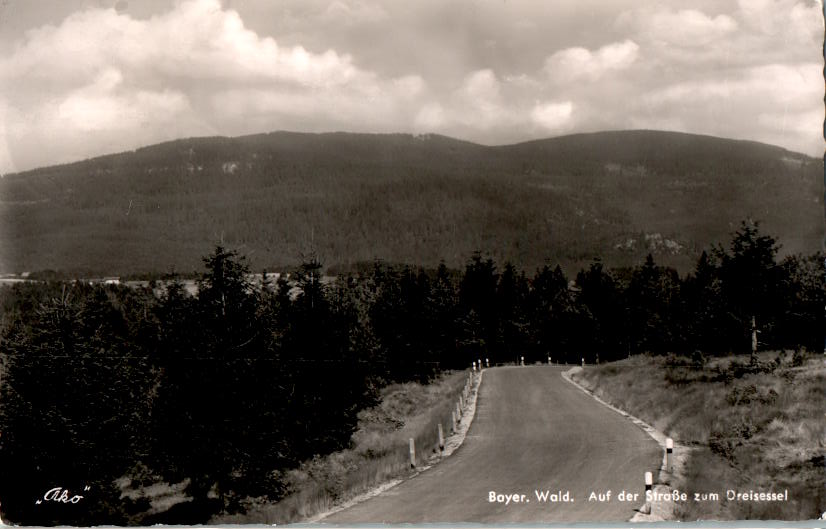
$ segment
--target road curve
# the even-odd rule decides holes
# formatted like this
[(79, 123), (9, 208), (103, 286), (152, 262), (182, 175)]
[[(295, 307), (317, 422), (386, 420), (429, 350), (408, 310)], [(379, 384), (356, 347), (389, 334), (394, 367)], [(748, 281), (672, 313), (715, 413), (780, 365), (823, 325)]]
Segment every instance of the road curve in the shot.
[[(462, 446), (443, 462), (369, 500), (324, 518), (320, 523), (341, 524), (368, 523), (474, 523), (608, 521), (622, 522), (631, 518), (642, 503), (645, 471), (657, 471), (662, 461), (661, 448), (646, 433), (622, 416), (602, 405), (563, 379), (560, 373), (568, 368), (557, 366), (532, 366), (528, 367), (501, 367), (486, 370), (479, 392), (475, 419)], [(536, 491), (569, 491), (574, 502), (540, 502), (536, 496)], [(528, 502), (508, 504), (488, 501), (491, 490), (503, 494), (524, 494)], [(612, 496), (608, 502), (587, 501), (591, 492), (604, 493), (609, 490)], [(616, 501), (621, 490), (639, 494), (639, 501), (625, 502)]]

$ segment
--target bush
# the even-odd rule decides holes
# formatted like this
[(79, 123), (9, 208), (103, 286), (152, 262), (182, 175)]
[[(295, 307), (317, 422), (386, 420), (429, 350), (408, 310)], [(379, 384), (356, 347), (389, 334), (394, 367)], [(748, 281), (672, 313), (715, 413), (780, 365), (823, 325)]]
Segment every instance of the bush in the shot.
[(707, 359), (703, 353), (699, 350), (695, 350), (692, 354), (691, 361), (694, 367), (702, 369), (705, 367)]
[(730, 390), (726, 397), (726, 400), (729, 405), (745, 405), (749, 404), (754, 400), (758, 393), (756, 386), (754, 384), (750, 384), (743, 387), (735, 387)]
[(708, 444), (710, 449), (715, 453), (723, 457), (730, 462), (733, 461), (734, 444), (733, 444), (732, 439), (723, 432), (718, 430), (713, 430), (709, 436)]

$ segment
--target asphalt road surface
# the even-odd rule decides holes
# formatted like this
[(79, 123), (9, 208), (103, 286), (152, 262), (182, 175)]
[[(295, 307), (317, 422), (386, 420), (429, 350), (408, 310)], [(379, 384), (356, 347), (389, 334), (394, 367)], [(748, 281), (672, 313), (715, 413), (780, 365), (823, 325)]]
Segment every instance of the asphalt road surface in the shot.
[[(429, 469), (373, 498), (323, 519), (322, 523), (350, 524), (357, 523), (497, 523), (518, 522), (625, 521), (632, 517), (644, 500), (644, 471), (657, 471), (662, 461), (662, 450), (653, 439), (627, 419), (597, 402), (561, 377), (565, 367), (549, 366), (492, 368), (485, 371), (477, 402), (476, 414), (463, 445), (448, 458)], [(536, 491), (569, 492), (573, 502), (539, 501)], [(497, 495), (515, 494), (526, 502), (490, 502), (491, 490)], [(637, 501), (621, 502), (616, 498), (622, 490), (639, 495)], [(588, 501), (590, 493), (603, 494), (611, 490), (610, 501)]]

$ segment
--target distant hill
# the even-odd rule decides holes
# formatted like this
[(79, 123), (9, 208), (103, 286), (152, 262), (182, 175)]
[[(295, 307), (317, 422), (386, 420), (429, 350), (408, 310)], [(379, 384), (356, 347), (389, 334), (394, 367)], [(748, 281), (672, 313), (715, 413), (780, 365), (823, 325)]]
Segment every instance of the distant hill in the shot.
[(278, 132), (233, 138), (222, 137), (183, 139), (127, 152), (5, 176), (0, 181), (0, 273), (54, 269), (80, 274), (115, 275), (144, 272), (186, 271), (202, 267), (200, 259), (218, 239), (248, 255), (255, 270), (285, 268), (314, 251), (326, 266), (340, 268), (375, 259), (413, 264), (462, 266), (477, 249), (503, 263), (508, 259), (529, 272), (546, 262), (560, 263), (572, 273), (599, 255), (608, 265), (638, 264), (650, 251), (659, 262), (690, 270), (702, 248), (728, 240), (743, 218), (761, 219), (765, 232), (778, 237), (786, 253), (819, 251), (824, 237), (823, 161), (760, 143), (661, 131), (620, 131), (573, 135), (492, 148), (437, 135), (317, 133)]

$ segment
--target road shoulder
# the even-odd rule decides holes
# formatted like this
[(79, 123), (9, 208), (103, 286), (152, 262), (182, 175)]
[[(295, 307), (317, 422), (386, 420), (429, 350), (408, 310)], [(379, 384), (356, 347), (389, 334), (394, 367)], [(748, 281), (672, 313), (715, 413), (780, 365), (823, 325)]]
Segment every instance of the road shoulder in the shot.
[(467, 399), (465, 400), (461, 418), (455, 432), (445, 438), (445, 447), (443, 455), (434, 455), (429, 458), (426, 464), (405, 478), (391, 480), (380, 485), (324, 512), (315, 515), (301, 523), (317, 523), (332, 515), (345, 510), (379, 495), (395, 487), (400, 484), (413, 478), (433, 467), (445, 458), (453, 454), (463, 443), (474, 418), (476, 410), (476, 404), (485, 369), (483, 369), (472, 377), (471, 389)]
[[(673, 470), (669, 472), (667, 467), (666, 444), (667, 436), (644, 421), (612, 405), (596, 395), (590, 389), (575, 381), (571, 376), (583, 370), (581, 366), (576, 366), (561, 373), (562, 378), (582, 391), (598, 402), (626, 418), (644, 431), (659, 444), (663, 452), (663, 457), (660, 468), (656, 470), (656, 476), (653, 489), (656, 494), (669, 494), (672, 490), (675, 483), (681, 482), (685, 472), (690, 453), (690, 447), (674, 442)], [(675, 520), (674, 504), (669, 502), (651, 502), (651, 514), (643, 514), (642, 505), (628, 522), (654, 522)]]

